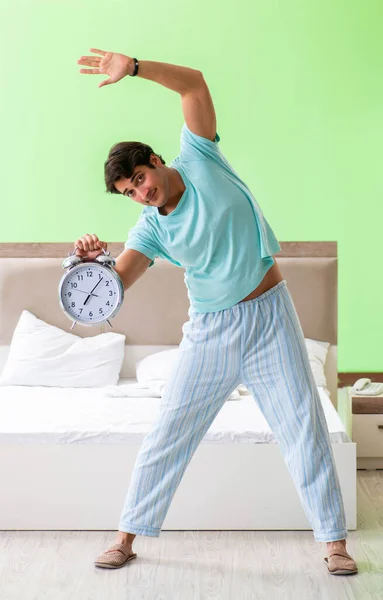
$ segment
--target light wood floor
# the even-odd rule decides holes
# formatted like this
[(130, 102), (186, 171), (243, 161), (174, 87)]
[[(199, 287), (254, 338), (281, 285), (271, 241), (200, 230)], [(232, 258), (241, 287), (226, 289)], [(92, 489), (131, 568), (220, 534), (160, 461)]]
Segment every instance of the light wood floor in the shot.
[(162, 532), (159, 538), (137, 537), (134, 547), (139, 557), (118, 570), (97, 569), (93, 563), (94, 559), (115, 541), (115, 532), (77, 531), (0, 531), (0, 600), (205, 600), (304, 600), (383, 599), (383, 471), (358, 471), (358, 531), (348, 533), (348, 550), (358, 563), (359, 575), (334, 577), (327, 573), (323, 558), (326, 554), (325, 544), (315, 542), (312, 532), (242, 531)]

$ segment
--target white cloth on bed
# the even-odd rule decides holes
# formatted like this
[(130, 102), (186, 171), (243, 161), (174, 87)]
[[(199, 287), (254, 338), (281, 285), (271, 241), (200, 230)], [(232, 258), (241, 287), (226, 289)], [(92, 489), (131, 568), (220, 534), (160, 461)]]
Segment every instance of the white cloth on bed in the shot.
[[(106, 390), (106, 395), (110, 397), (162, 397), (164, 391), (168, 381), (162, 380), (154, 380), (146, 383), (126, 383), (111, 387), (111, 389)], [(241, 396), (237, 388), (228, 396), (227, 400), (239, 400)]]
[[(141, 443), (144, 437), (149, 431), (160, 407), (159, 397), (126, 397), (125, 393), (120, 398), (109, 395), (128, 388), (125, 386), (138, 382), (133, 379), (121, 379), (117, 385), (103, 388), (59, 388), (16, 386), (0, 387), (0, 444), (110, 444)], [(251, 395), (242, 395), (239, 401), (225, 403), (201, 442), (224, 443), (274, 443), (273, 434)], [(326, 418), (331, 442), (350, 442), (339, 416), (324, 389), (318, 387)]]

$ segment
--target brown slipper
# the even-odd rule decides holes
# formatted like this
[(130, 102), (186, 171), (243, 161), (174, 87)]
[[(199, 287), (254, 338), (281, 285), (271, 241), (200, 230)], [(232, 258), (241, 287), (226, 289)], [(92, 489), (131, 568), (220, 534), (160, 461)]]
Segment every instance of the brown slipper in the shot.
[(327, 566), (328, 572), (333, 575), (345, 575), (356, 574), (358, 571), (357, 565), (350, 555), (343, 549), (334, 549), (329, 552), (328, 557), (324, 558)]
[(130, 554), (128, 549), (124, 545), (117, 543), (98, 557), (96, 559), (94, 564), (98, 567), (111, 569), (115, 568), (119, 568), (129, 561), (137, 557), (137, 554), (135, 553)]

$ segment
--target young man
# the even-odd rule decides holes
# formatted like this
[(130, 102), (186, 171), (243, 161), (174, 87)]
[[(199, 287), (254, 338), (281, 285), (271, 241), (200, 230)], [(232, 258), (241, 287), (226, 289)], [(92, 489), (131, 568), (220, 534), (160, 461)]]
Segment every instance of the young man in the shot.
[[(115, 83), (127, 75), (152, 80), (180, 94), (185, 122), (182, 129), (180, 154), (169, 166), (149, 145), (136, 142), (122, 142), (112, 147), (105, 165), (105, 179), (108, 192), (123, 194), (144, 206), (141, 216), (129, 234), (124, 251), (117, 259), (116, 268), (127, 290), (152, 264), (155, 257), (159, 256), (185, 268), (185, 280), (190, 301), (189, 320), (184, 324), (180, 359), (162, 399), (160, 414), (152, 430), (145, 438), (137, 458), (119, 525), (116, 543), (95, 560), (96, 567), (118, 568), (136, 556), (131, 546), (136, 535), (158, 536), (170, 504), (187, 466), (200, 442), (228, 396), (239, 383), (243, 383), (256, 399), (278, 442), (317, 541), (327, 543), (327, 568), (332, 575), (357, 573), (356, 564), (346, 550), (347, 534), (343, 503), (324, 413), (309, 363), (302, 329), (289, 291), (274, 256), (281, 248), (254, 197), (220, 151), (214, 106), (206, 83), (200, 71), (180, 66), (136, 59), (120, 54), (91, 49), (94, 55), (81, 57), (78, 63), (87, 67), (81, 73), (110, 75), (98, 87)], [(108, 245), (95, 235), (87, 234), (75, 242), (77, 254), (92, 260)]]

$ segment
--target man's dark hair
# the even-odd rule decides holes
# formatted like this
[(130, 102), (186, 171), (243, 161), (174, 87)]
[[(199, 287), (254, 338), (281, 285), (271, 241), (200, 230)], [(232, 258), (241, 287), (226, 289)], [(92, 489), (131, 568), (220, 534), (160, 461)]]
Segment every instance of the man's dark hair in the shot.
[(110, 149), (108, 157), (104, 165), (106, 191), (112, 193), (120, 193), (114, 186), (115, 182), (122, 178), (131, 178), (133, 174), (134, 170), (137, 166), (146, 166), (153, 169), (156, 167), (150, 163), (150, 158), (151, 154), (155, 154), (160, 158), (162, 164), (166, 164), (161, 155), (156, 154), (150, 146), (140, 142), (121, 142), (116, 144)]

